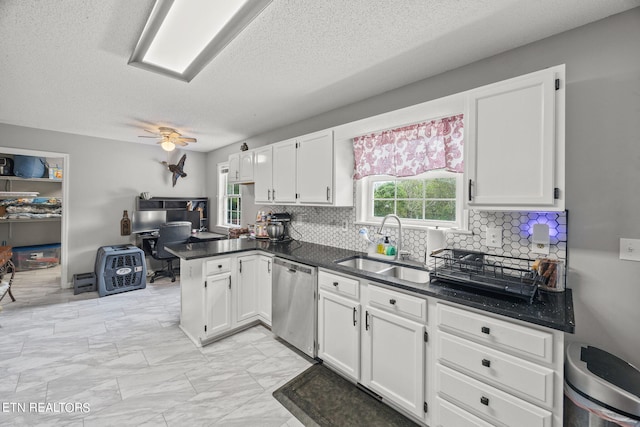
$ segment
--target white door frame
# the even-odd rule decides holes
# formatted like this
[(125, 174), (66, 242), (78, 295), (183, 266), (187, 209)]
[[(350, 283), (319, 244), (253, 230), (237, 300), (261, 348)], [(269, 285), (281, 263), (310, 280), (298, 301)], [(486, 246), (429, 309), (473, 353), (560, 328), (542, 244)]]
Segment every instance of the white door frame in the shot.
[(69, 154), (65, 153), (41, 151), (40, 150), (22, 149), (7, 147), (0, 147), (0, 152), (15, 155), (23, 155), (39, 157), (59, 158), (63, 159), (62, 197), (62, 207), (61, 230), (60, 243), (61, 241), (61, 288), (70, 288), (68, 278), (68, 238), (69, 196), (70, 167)]

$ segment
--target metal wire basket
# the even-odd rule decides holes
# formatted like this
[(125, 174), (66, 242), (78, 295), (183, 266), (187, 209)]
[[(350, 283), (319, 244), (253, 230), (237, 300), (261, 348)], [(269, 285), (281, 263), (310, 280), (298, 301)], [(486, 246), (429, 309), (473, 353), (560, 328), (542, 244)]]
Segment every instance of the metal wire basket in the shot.
[(542, 278), (533, 270), (534, 260), (523, 258), (496, 255), (480, 252), (456, 249), (445, 249), (432, 256), (435, 260), (433, 270), (430, 274), (430, 281), (439, 281), (479, 289), (486, 291), (523, 299), (531, 304)]

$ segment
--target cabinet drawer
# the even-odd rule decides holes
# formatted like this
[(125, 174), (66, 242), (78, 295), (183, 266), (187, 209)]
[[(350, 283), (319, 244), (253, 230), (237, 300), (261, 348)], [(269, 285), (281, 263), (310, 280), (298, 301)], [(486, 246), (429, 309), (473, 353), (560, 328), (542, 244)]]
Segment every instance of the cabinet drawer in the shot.
[(480, 314), (438, 303), (438, 324), (440, 328), (456, 333), (472, 337), (488, 345), (501, 349), (533, 357), (551, 364), (553, 360), (553, 334)]
[(221, 273), (225, 272), (229, 272), (231, 269), (231, 258), (221, 258), (217, 259), (209, 260), (205, 262), (205, 275), (209, 275)]
[(436, 401), (436, 410), (438, 415), (436, 425), (440, 427), (492, 427), (491, 424), (473, 415), (445, 400), (437, 396)]
[(426, 300), (375, 286), (369, 286), (369, 303), (373, 306), (378, 307), (390, 312), (426, 323), (427, 319), (427, 307)]
[(437, 353), (440, 363), (457, 367), (467, 371), (474, 376), (491, 381), (498, 386), (503, 386), (521, 393), (527, 397), (534, 399), (538, 402), (549, 407), (553, 407), (553, 386), (554, 374), (552, 370), (510, 355), (440, 331), (438, 337)]
[(325, 289), (344, 296), (350, 297), (354, 299), (359, 299), (359, 281), (355, 279), (349, 278), (324, 271), (320, 271), (318, 275), (318, 281), (320, 289)]
[(552, 427), (552, 413), (502, 391), (443, 366), (437, 364), (436, 375), (437, 388), (441, 396), (472, 412), (481, 414), (491, 420), (496, 421), (508, 426), (531, 427)]

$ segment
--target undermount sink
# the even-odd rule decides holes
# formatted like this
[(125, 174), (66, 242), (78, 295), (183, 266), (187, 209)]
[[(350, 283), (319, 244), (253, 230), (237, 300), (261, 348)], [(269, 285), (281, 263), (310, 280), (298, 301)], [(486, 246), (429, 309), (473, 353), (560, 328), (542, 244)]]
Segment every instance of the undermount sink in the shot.
[(392, 263), (380, 260), (358, 256), (337, 261), (336, 264), (387, 276), (406, 281), (419, 284), (424, 284), (429, 282), (429, 275), (428, 271), (412, 267), (399, 265)]
[(403, 280), (409, 281), (415, 283), (425, 283), (429, 282), (429, 275), (428, 271), (420, 270), (415, 268), (399, 266), (396, 266), (380, 272), (379, 273), (384, 275), (394, 277), (398, 279)]
[(358, 269), (373, 272), (377, 272), (381, 270), (390, 268), (391, 264), (385, 262), (367, 258), (359, 257), (351, 258), (336, 262), (339, 265)]

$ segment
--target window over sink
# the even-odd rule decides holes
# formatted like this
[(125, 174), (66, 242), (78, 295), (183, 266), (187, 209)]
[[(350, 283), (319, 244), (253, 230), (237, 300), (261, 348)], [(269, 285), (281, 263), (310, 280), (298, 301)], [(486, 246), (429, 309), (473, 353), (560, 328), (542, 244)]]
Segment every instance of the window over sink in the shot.
[(396, 177), (380, 175), (375, 175), (363, 178), (357, 182), (358, 206), (358, 222), (366, 224), (379, 224), (386, 215), (394, 214), (401, 218), (404, 225), (412, 227), (440, 227), (465, 229), (463, 205), (463, 174), (437, 170), (410, 177)]

